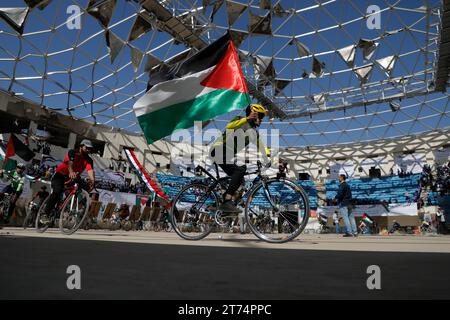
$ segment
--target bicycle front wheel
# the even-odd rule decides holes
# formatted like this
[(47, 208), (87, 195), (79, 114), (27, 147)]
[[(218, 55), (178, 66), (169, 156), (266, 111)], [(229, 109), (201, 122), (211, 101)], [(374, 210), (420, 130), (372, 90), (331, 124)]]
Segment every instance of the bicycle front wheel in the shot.
[(52, 213), (50, 218), (48, 222), (45, 222), (45, 223), (41, 221), (41, 217), (44, 213), (47, 206), (47, 203), (50, 197), (51, 196), (47, 196), (47, 197), (41, 204), (37, 212), (35, 223), (35, 228), (38, 233), (42, 233), (46, 231), (53, 223), (54, 219), (53, 214), (54, 210), (52, 210)]
[(88, 214), (90, 202), (90, 198), (88, 193), (84, 190), (71, 195), (66, 199), (60, 212), (59, 222), (59, 226), (60, 230), (63, 234), (70, 235), (77, 231), (85, 220)]
[(178, 235), (184, 239), (189, 240), (199, 240), (204, 238), (209, 235), (214, 224), (215, 214), (219, 204), (218, 198), (214, 191), (210, 190), (208, 185), (201, 183), (193, 183), (184, 187), (175, 198), (171, 208), (170, 217), (173, 228)]
[(35, 224), (36, 212), (37, 214), (38, 209), (34, 208), (26, 208), (26, 213), (27, 213), (23, 223), (23, 228), (26, 229), (31, 226), (34, 226)]
[(245, 215), (247, 223), (251, 230), (259, 239), (272, 243), (282, 243), (290, 241), (294, 239), (303, 231), (307, 224), (310, 212), (308, 197), (302, 188), (293, 181), (287, 180), (270, 179), (266, 183), (260, 182), (254, 187), (248, 196), (245, 211)]

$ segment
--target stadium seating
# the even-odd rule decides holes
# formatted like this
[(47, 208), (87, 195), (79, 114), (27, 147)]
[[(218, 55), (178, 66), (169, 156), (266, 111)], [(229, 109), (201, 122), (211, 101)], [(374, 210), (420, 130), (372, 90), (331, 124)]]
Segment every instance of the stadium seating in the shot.
[[(182, 186), (186, 185), (186, 184), (195, 180), (199, 180), (199, 178), (189, 177), (184, 177), (164, 174), (158, 173), (156, 176), (158, 180), (162, 185), (166, 193), (172, 198), (176, 196)], [(305, 190), (309, 197), (310, 205), (310, 209), (317, 209), (317, 192), (314, 183), (311, 181), (297, 181)], [(269, 206), (263, 195), (262, 194), (256, 196), (254, 200), (256, 204), (263, 206)], [(289, 197), (285, 190), (280, 191), (283, 197)]]
[[(396, 176), (384, 177), (377, 179), (352, 179), (348, 181), (352, 191), (353, 198), (364, 201), (387, 202), (390, 200), (393, 202), (397, 200), (400, 203), (404, 203), (413, 200), (414, 196), (418, 189), (420, 174), (416, 174), (403, 178)], [(337, 193), (339, 186), (339, 180), (330, 180), (326, 182), (326, 195), (327, 199), (333, 199)]]

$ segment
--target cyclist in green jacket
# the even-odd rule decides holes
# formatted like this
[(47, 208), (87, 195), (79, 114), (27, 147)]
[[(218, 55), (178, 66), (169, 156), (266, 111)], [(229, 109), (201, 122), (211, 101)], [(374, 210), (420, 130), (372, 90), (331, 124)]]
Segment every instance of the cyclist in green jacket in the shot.
[[(236, 117), (227, 124), (226, 129), (221, 138), (217, 139), (212, 148), (210, 155), (222, 169), (231, 179), (229, 186), (224, 195), (224, 201), (218, 210), (228, 213), (238, 213), (242, 211), (233, 204), (232, 199), (235, 193), (241, 185), (247, 169), (245, 165), (239, 167), (236, 163), (235, 158), (238, 152), (245, 148), (251, 143), (255, 144), (263, 156), (263, 160), (266, 164), (270, 164), (268, 157), (269, 153), (263, 142), (262, 142), (256, 129), (260, 126), (267, 112), (263, 106), (258, 104), (251, 104), (246, 109), (246, 117)], [(243, 141), (239, 141), (239, 134), (236, 134), (240, 128), (243, 137), (241, 137)], [(226, 143), (231, 139), (237, 138), (238, 142)]]
[[(11, 194), (10, 203), (9, 208), (7, 214), (3, 213), (3, 220), (5, 224), (7, 224), (12, 213), (15, 207), (16, 202), (19, 198), (23, 190), (25, 181), (25, 174), (24, 176), (25, 165), (21, 163), (18, 163), (15, 171), (6, 171), (8, 178), (11, 182), (0, 192), (0, 201), (4, 198), (5, 194)], [(3, 178), (5, 171), (0, 169), (0, 178)]]

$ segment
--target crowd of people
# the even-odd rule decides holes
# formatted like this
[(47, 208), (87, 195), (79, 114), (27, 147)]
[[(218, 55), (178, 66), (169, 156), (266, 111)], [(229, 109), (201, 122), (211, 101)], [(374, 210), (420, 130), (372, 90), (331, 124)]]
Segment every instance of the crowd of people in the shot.
[(429, 188), (430, 191), (439, 193), (442, 196), (450, 193), (450, 161), (448, 164), (444, 165), (437, 166), (435, 171), (435, 175), (433, 175), (433, 171), (431, 167), (427, 165), (424, 166), (422, 174), (420, 180), (420, 186), (423, 190), (423, 188)]

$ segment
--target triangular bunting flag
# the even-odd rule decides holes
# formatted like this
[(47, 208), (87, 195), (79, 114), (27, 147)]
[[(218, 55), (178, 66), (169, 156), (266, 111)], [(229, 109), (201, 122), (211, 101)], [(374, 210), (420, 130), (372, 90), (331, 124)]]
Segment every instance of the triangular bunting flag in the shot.
[(243, 41), (248, 37), (248, 33), (246, 32), (231, 30), (229, 30), (230, 35), (237, 49), (238, 48), (239, 48)]
[(250, 13), (250, 23), (248, 27), (248, 28), (249, 33), (256, 35), (271, 35), (272, 33), (271, 13), (270, 12), (265, 15), (266, 16), (261, 16), (253, 14), (251, 10)]
[(153, 29), (152, 28), (151, 24), (140, 15), (137, 15), (137, 16), (129, 35), (128, 40), (130, 42), (138, 38), (149, 31)]
[(125, 42), (114, 34), (112, 31), (108, 30), (105, 33), (106, 40), (109, 51), (111, 64), (115, 62), (114, 61), (121, 50), (125, 45)]
[(145, 72), (149, 72), (155, 67), (161, 63), (161, 60), (160, 60), (151, 54), (147, 54), (147, 60), (144, 69)]
[(397, 56), (390, 56), (375, 61), (381, 67), (388, 77), (391, 77), (391, 74), (395, 66), (395, 64), (397, 60)]
[(361, 83), (361, 84), (365, 84), (368, 80), (368, 78), (373, 69), (374, 64), (370, 64), (370, 65), (362, 67), (356, 68), (353, 70), (358, 77)]
[(25, 22), (29, 11), (28, 7), (24, 8), (0, 8), (0, 17), (4, 19), (10, 26), (20, 34), (24, 33), (23, 32)]
[(131, 53), (131, 59), (134, 71), (135, 72), (137, 72), (144, 55), (138, 48), (134, 48), (136, 47), (130, 45)]
[(310, 56), (311, 54), (311, 53), (308, 47), (307, 47), (302, 43), (294, 37), (289, 43), (289, 45), (291, 45), (295, 44), (297, 48), (298, 54), (300, 58)]
[(323, 63), (318, 60), (318, 59), (314, 57), (313, 60), (312, 73), (315, 77), (319, 78), (323, 75), (324, 71), (323, 72), (324, 65)]
[(107, 28), (113, 14), (116, 3), (116, 0), (102, 1), (104, 0), (90, 0), (89, 3), (87, 10), (88, 13), (97, 19), (104, 28)]
[(228, 25), (231, 27), (242, 14), (247, 8), (247, 5), (244, 5), (239, 3), (228, 1), (226, 1), (226, 6), (228, 17)]
[(351, 45), (346, 47), (345, 47), (337, 51), (340, 56), (344, 61), (350, 68), (353, 68), (354, 66), (356, 51), (356, 47), (355, 45)]
[(37, 7), (41, 10), (42, 10), (52, 1), (50, 0), (23, 0), (26, 2), (27, 6), (33, 9), (33, 8)]

